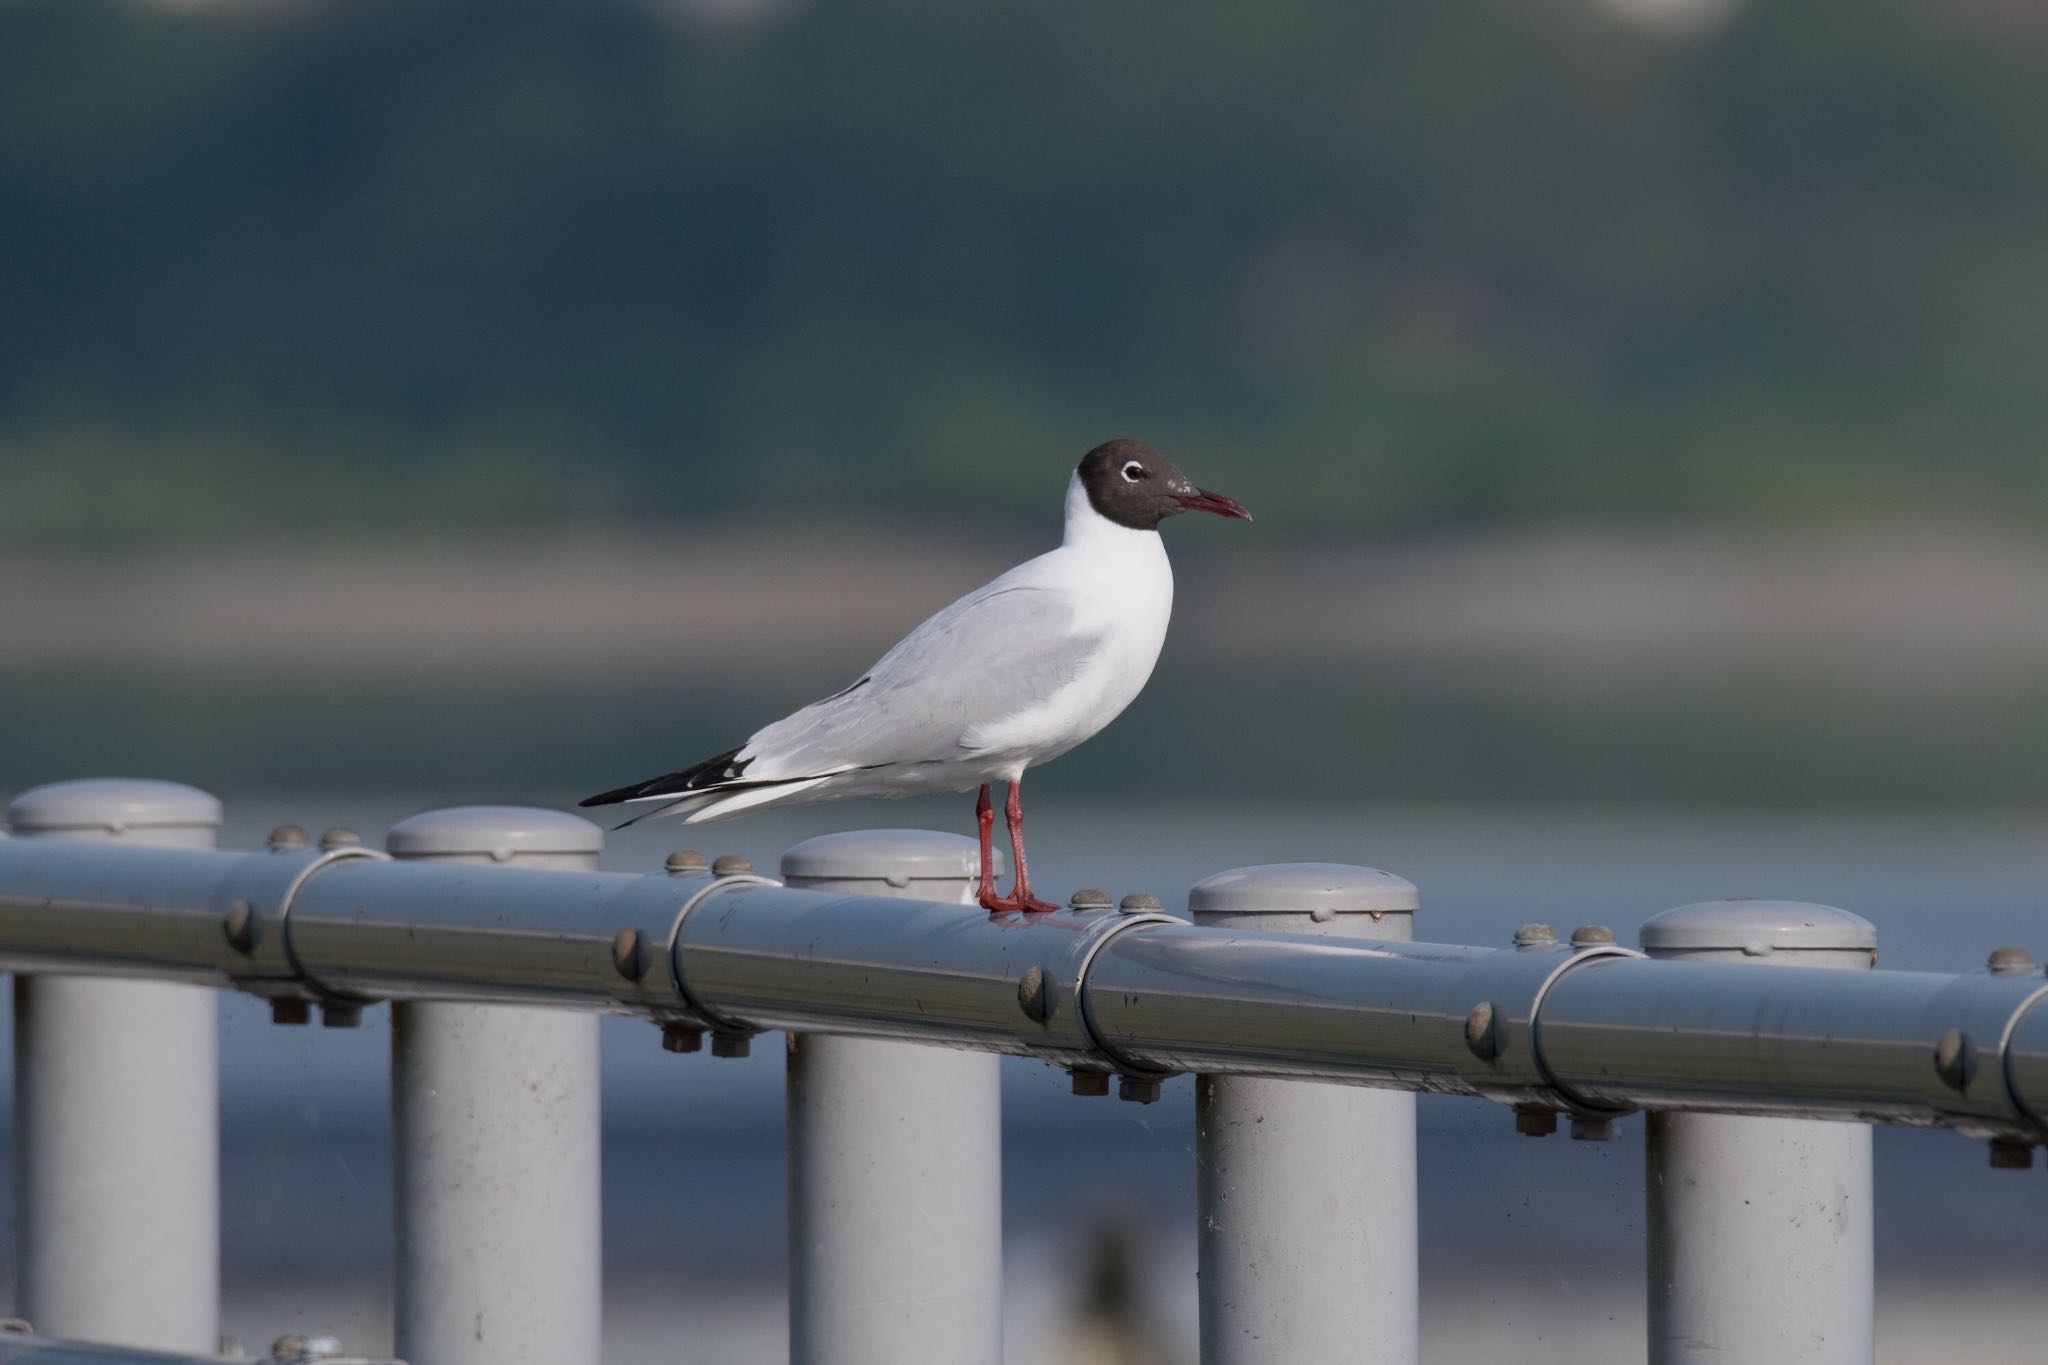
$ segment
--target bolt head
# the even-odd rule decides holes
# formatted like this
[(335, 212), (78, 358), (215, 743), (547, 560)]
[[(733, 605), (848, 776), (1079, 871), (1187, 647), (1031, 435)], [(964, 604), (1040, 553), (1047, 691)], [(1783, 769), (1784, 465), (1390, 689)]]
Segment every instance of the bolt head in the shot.
[(2034, 964), (2028, 951), (2022, 947), (2006, 946), (1994, 950), (1987, 959), (1987, 966), (1994, 973), (2023, 973), (2033, 970)]
[(1123, 913), (1163, 912), (1164, 906), (1159, 897), (1146, 893), (1132, 893), (1123, 897), (1119, 904), (1119, 908)]
[(1017, 991), (1020, 1008), (1027, 1017), (1038, 1023), (1044, 1023), (1050, 1015), (1050, 999), (1044, 971), (1038, 966), (1034, 965), (1026, 969), (1019, 981)]
[(340, 827), (325, 830), (320, 837), (319, 845), (324, 852), (344, 848), (360, 847), (363, 842), (362, 837), (355, 831)]
[(694, 850), (682, 850), (669, 853), (664, 865), (669, 874), (681, 876), (696, 876), (705, 875), (709, 870), (709, 865), (704, 855)]
[(1077, 1067), (1070, 1069), (1071, 1089), (1074, 1096), (1095, 1097), (1108, 1096), (1110, 1076), (1108, 1072)]
[(229, 908), (223, 920), (223, 933), (228, 943), (238, 952), (246, 954), (253, 949), (255, 942), (255, 920), (253, 908), (246, 900), (237, 900)]
[(750, 1055), (751, 1035), (740, 1034), (714, 1033), (711, 1040), (711, 1055), (720, 1058), (744, 1058)]
[(1977, 1050), (1973, 1040), (1959, 1030), (1953, 1028), (1946, 1031), (1937, 1042), (1934, 1057), (1935, 1066), (1939, 1076), (1946, 1085), (1959, 1092), (1965, 1091), (1976, 1076), (1978, 1067)]
[(1611, 930), (1604, 926), (1588, 925), (1579, 927), (1573, 931), (1570, 942), (1574, 948), (1611, 945), (1615, 943), (1615, 938)]
[(1072, 893), (1069, 903), (1072, 908), (1078, 910), (1105, 910), (1110, 908), (1116, 903), (1107, 891), (1099, 888), (1082, 888)]
[(663, 1026), (661, 1035), (663, 1050), (674, 1053), (693, 1053), (702, 1049), (704, 1041), (704, 1030), (681, 1024), (668, 1024)]
[(1483, 1001), (1473, 1007), (1465, 1020), (1464, 1037), (1469, 1050), (1481, 1060), (1491, 1061), (1499, 1057), (1504, 1049), (1504, 1036), (1493, 1002)]
[(1158, 1079), (1125, 1076), (1118, 1079), (1118, 1100), (1143, 1104), (1155, 1103), (1161, 1098), (1162, 1084)]
[(646, 968), (645, 953), (640, 933), (637, 929), (627, 928), (619, 931), (612, 943), (612, 962), (619, 974), (630, 981), (638, 981), (645, 973)]
[(271, 1001), (272, 1020), (275, 1025), (304, 1025), (310, 1023), (311, 1007), (309, 1002), (296, 999), (275, 999)]
[(1515, 1112), (1516, 1131), (1523, 1136), (1538, 1137), (1554, 1134), (1558, 1128), (1558, 1112), (1542, 1105), (1516, 1105)]
[(1549, 925), (1540, 923), (1528, 923), (1518, 929), (1513, 938), (1514, 945), (1518, 947), (1547, 946), (1555, 944), (1557, 940), (1555, 932)]
[(296, 825), (285, 824), (276, 827), (271, 831), (267, 839), (267, 847), (274, 852), (296, 851), (310, 847), (311, 840), (306, 830)]
[(321, 1022), (324, 1027), (335, 1028), (353, 1028), (361, 1026), (363, 1010), (360, 1005), (350, 1004), (323, 1004), (321, 1008)]
[(744, 856), (735, 854), (724, 854), (716, 858), (711, 865), (712, 875), (719, 877), (726, 877), (750, 874), (755, 870), (750, 860)]

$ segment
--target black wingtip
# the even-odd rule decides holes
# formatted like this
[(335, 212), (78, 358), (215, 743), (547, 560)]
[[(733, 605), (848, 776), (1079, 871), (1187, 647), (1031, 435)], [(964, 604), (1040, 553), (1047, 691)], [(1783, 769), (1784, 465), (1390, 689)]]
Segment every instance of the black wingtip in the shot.
[(736, 758), (740, 750), (736, 747), (698, 764), (583, 799), (578, 805), (585, 808), (667, 796), (681, 797), (740, 778), (753, 760)]

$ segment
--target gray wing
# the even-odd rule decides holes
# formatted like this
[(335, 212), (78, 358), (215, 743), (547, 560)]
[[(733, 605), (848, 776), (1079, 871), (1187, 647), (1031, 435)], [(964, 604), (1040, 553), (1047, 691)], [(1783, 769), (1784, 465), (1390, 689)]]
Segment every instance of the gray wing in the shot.
[(1072, 608), (1064, 593), (1028, 586), (994, 584), (939, 611), (898, 643), (854, 685), (758, 731), (740, 751), (747, 780), (790, 778), (850, 770), (957, 759), (973, 751), (972, 733), (1043, 703), (1078, 676), (1102, 644), (1102, 637), (1074, 634)]

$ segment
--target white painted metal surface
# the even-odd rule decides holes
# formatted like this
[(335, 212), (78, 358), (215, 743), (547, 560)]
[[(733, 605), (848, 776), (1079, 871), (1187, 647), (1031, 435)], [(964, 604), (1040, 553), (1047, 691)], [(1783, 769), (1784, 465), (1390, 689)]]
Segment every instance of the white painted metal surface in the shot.
[[(1412, 1365), (1419, 1353), (1415, 1100), (1411, 1093), (1244, 1076), (1198, 1075), (1195, 1101), (1201, 1361), (1206, 1365), (1292, 1365), (1296, 1362), (1358, 1360), (1383, 1365)], [(1418, 895), (1411, 882), (1373, 869), (1329, 864), (1283, 864), (1222, 872), (1191, 889), (1188, 906), (1200, 925), (1349, 939), (1410, 940)]]
[[(396, 1247), (395, 1348), (400, 1358), (428, 1365), (597, 1365), (601, 1338), (601, 1188), (598, 1018), (585, 1012), (446, 1002), (404, 1002), (393, 1005), (392, 1080)], [(480, 868), (505, 864), (570, 873), (591, 871), (603, 834), (587, 821), (553, 811), (470, 806), (426, 813), (393, 827), (386, 844), (392, 856)]]
[[(1002, 1354), (1002, 1246), (999, 1057), (886, 1039), (794, 1033), (789, 1036), (787, 1067), (790, 1270), (790, 1357), (793, 1365), (996, 1365)], [(963, 916), (987, 919), (974, 901), (980, 854), (972, 839), (923, 830), (878, 830), (826, 836), (792, 847), (782, 859), (782, 873), (791, 887), (946, 903)]]
[[(39, 973), (14, 980), (15, 1149), (17, 1312), (46, 1334), (169, 1351), (213, 1353), (219, 1345), (220, 1270), (217, 994), (210, 987)], [(218, 800), (189, 786), (141, 780), (99, 779), (53, 784), (20, 794), (7, 814), (16, 839), (120, 842), (210, 850), (222, 816)]]
[[(1649, 1114), (1646, 1155), (1650, 1365), (1722, 1365), (1731, 1361), (1795, 1360), (1813, 1365), (1867, 1365), (1874, 1357), (1872, 1130), (1864, 1124), (1669, 1112)], [(1832, 907), (1778, 901), (1732, 901), (1679, 907), (1645, 922), (1640, 943), (1651, 956), (1866, 970), (1875, 963), (1876, 931), (1868, 921)]]

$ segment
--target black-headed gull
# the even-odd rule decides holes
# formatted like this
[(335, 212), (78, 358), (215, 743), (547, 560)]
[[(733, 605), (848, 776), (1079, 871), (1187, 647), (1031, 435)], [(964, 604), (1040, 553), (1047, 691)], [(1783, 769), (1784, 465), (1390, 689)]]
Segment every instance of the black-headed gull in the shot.
[[(760, 729), (743, 744), (697, 764), (588, 798), (580, 804), (662, 803), (639, 817), (681, 815), (688, 824), (723, 818), (754, 808), (853, 797), (891, 797), (979, 788), (980, 904), (991, 911), (1047, 911), (1058, 906), (1032, 896), (1022, 835), (1021, 780), (1027, 768), (1058, 757), (1097, 733), (1126, 708), (1148, 680), (1163, 644), (1172, 605), (1172, 573), (1157, 527), (1167, 518), (1192, 509), (1250, 521), (1241, 503), (1194, 486), (1166, 456), (1140, 441), (1118, 438), (1087, 452), (1068, 484), (1062, 545), (1012, 569), (927, 619), (846, 689)], [(998, 895), (993, 878), (991, 782), (1008, 783), (1004, 813), (1017, 872), (1011, 895)]]

